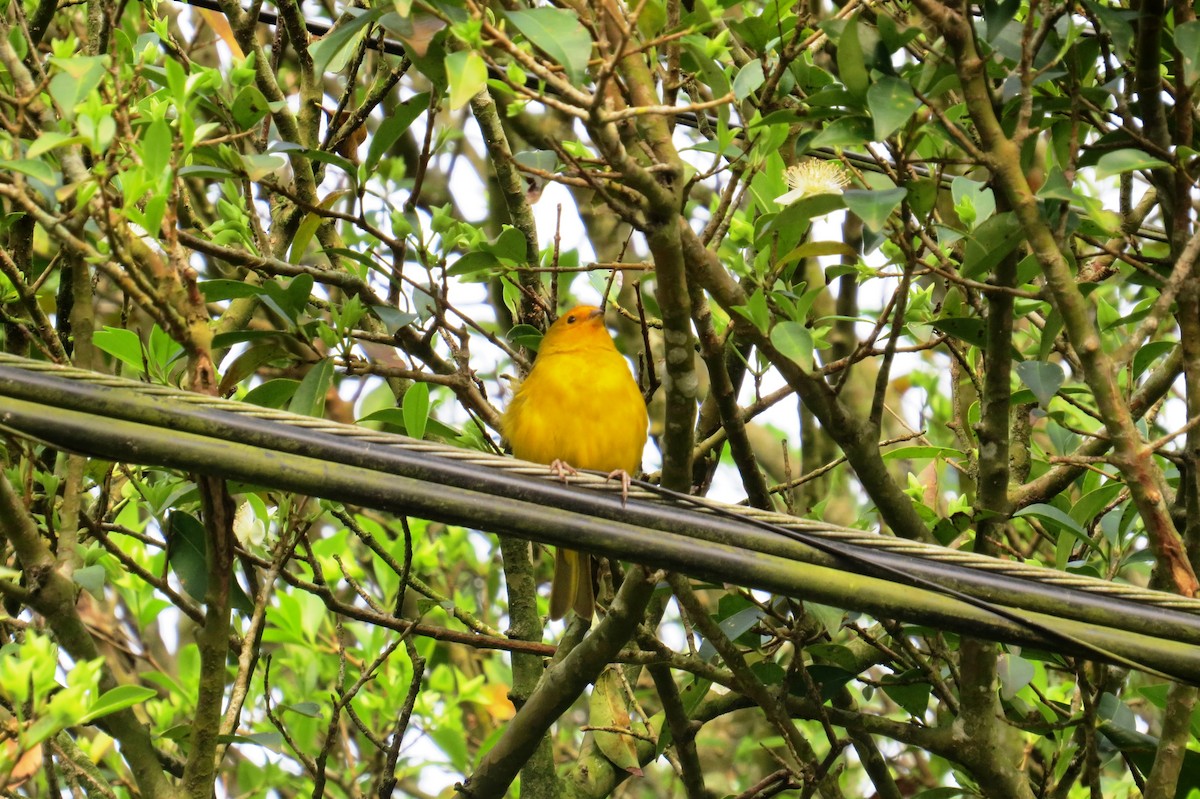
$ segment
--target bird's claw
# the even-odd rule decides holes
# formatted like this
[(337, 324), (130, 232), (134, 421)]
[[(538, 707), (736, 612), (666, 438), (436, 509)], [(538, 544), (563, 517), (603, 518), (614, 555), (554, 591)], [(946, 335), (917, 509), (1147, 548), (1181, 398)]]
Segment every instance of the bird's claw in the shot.
[(628, 472), (622, 469), (618, 469), (611, 472), (607, 475), (607, 480), (618, 479), (621, 484), (621, 492), (622, 506), (626, 505), (632, 478)]
[[(556, 459), (549, 464), (550, 472), (563, 482), (566, 483), (569, 476), (577, 476), (580, 471), (562, 459)], [(629, 473), (621, 468), (610, 472), (605, 479), (610, 480), (616, 479), (620, 481), (622, 505), (624, 506), (627, 502), (632, 479)]]
[(577, 476), (579, 473), (577, 469), (564, 460), (558, 459), (554, 459), (549, 465), (550, 472), (566, 484), (568, 476)]

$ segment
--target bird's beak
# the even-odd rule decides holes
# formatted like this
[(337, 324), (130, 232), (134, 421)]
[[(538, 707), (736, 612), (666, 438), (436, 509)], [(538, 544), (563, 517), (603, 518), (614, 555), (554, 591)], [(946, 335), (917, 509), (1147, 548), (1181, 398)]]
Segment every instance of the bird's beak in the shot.
[(604, 313), (603, 309), (597, 308), (590, 313), (587, 318), (590, 320), (600, 317), (603, 317)]

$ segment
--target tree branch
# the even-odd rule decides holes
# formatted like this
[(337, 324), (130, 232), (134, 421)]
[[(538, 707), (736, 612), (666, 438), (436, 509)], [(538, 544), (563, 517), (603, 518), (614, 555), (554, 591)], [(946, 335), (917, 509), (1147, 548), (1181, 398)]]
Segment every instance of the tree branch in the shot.
[(1117, 373), (1110, 357), (1104, 351), (1087, 302), (1045, 219), (1023, 171), (1020, 150), (1006, 134), (993, 109), (983, 63), (975, 49), (971, 29), (963, 19), (932, 0), (914, 0), (923, 13), (936, 20), (955, 57), (967, 107), (978, 130), (988, 158), (987, 164), (1022, 226), (1030, 248), (1041, 267), (1056, 306), (1062, 316), (1066, 333), (1082, 364), (1084, 375), (1113, 443), (1115, 463), (1123, 475), (1146, 528), (1150, 544), (1165, 579), (1178, 593), (1193, 597), (1200, 588), (1194, 572), (1186, 557), (1167, 505), (1165, 480), (1139, 433), (1116, 380)]
[(493, 748), (483, 755), (476, 770), (467, 781), (457, 787), (456, 796), (466, 799), (486, 799), (503, 796), (519, 770), (540, 746), (547, 730), (578, 698), (588, 684), (594, 681), (627, 641), (633, 639), (655, 586), (645, 569), (635, 565), (628, 571), (609, 612), (567, 656), (547, 670), (529, 699), (509, 724)]

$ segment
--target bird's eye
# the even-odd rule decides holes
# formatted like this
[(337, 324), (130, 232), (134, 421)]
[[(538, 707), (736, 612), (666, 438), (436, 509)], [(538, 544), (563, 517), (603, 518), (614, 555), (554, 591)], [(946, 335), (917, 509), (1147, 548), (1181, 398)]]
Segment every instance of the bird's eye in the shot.
[(573, 324), (576, 320), (576, 319), (575, 315), (569, 315), (567, 319), (568, 324)]

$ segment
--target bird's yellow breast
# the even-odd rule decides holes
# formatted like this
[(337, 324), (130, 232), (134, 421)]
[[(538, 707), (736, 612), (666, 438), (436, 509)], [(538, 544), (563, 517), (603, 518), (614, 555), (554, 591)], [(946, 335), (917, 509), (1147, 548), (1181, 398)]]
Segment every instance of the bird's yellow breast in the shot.
[(592, 347), (540, 355), (529, 375), (518, 388), (503, 418), (503, 431), (518, 458), (544, 464), (560, 459), (577, 468), (601, 471), (624, 470), (632, 474), (638, 470), (647, 436), (647, 412), (642, 396), (625, 360), (610, 342), (609, 347)]

